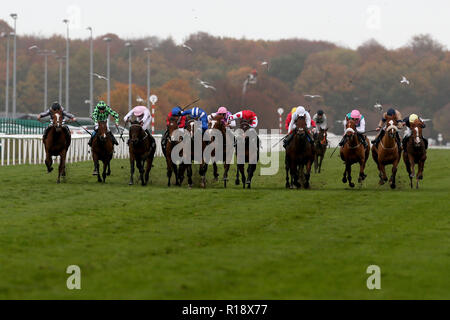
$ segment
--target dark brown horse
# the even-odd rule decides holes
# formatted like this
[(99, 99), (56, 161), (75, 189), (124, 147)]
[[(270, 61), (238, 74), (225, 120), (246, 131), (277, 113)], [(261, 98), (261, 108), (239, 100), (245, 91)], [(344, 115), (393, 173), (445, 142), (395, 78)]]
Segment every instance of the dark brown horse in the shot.
[(343, 175), (342, 182), (345, 183), (348, 181), (350, 187), (352, 188), (356, 185), (352, 182), (351, 172), (351, 168), (352, 164), (356, 163), (360, 163), (360, 171), (358, 181), (360, 184), (366, 177), (364, 171), (367, 160), (369, 156), (369, 149), (370, 143), (367, 137), (365, 137), (368, 147), (364, 149), (364, 146), (358, 138), (356, 130), (356, 125), (353, 119), (347, 120), (345, 133), (346, 137), (347, 135), (345, 144), (340, 148), (340, 154), (341, 158), (345, 163), (345, 170)]
[(418, 169), (416, 181), (416, 188), (419, 189), (419, 180), (423, 180), (423, 175), (424, 165), (427, 158), (425, 145), (422, 133), (423, 124), (420, 120), (416, 120), (414, 123), (410, 124), (411, 136), (407, 140), (405, 149), (403, 155), (404, 162), (408, 173), (410, 178), (410, 185), (412, 189), (413, 187), (412, 179), (415, 177), (415, 164), (418, 164)]
[[(231, 159), (227, 159), (227, 129), (225, 124), (223, 115), (218, 114), (209, 122), (209, 129), (217, 130), (222, 133), (223, 145), (218, 147), (222, 147), (223, 159), (217, 159), (215, 150), (210, 154), (214, 157), (213, 166), (213, 172), (214, 180), (217, 181), (219, 176), (218, 172), (217, 161), (222, 161), (224, 166), (223, 180), (225, 189), (227, 187), (228, 173), (230, 166)], [(210, 142), (214, 142), (215, 137), (212, 137)]]
[[(98, 130), (92, 141), (92, 155), (94, 163), (94, 170), (93, 175), (96, 175), (98, 179), (98, 182), (106, 182), (106, 176), (111, 175), (110, 162), (113, 156), (114, 146), (110, 134), (107, 129), (107, 121), (98, 121)], [(100, 178), (99, 167), (99, 161), (103, 161), (103, 166), (102, 179)]]
[[(315, 150), (313, 141), (310, 141), (307, 131), (307, 126), (305, 116), (300, 116), (295, 121), (296, 128), (294, 130), (294, 136), (286, 148), (286, 157), (285, 161), (286, 171), (286, 188), (292, 188), (294, 187), (301, 188), (303, 181), (303, 185), (306, 189), (310, 187), (310, 174), (312, 165), (315, 159)], [(289, 174), (290, 172), (291, 179), (289, 179)]]
[(379, 184), (382, 185), (388, 180), (386, 173), (385, 166), (392, 164), (392, 174), (390, 180), (390, 185), (393, 190), (396, 186), (396, 177), (397, 169), (400, 158), (399, 147), (396, 140), (396, 136), (398, 131), (398, 124), (396, 118), (393, 116), (386, 116), (386, 126), (385, 133), (378, 146), (372, 144), (372, 157), (377, 165), (379, 172), (379, 178), (380, 176)]
[[(206, 188), (206, 173), (208, 168), (208, 164), (204, 162), (203, 152), (207, 144), (203, 139), (202, 131), (201, 127), (196, 128), (195, 126), (196, 120), (192, 118), (186, 122), (186, 130), (188, 131), (191, 138), (191, 161), (200, 160), (200, 159), (195, 159), (195, 145), (196, 141), (195, 140), (196, 134), (201, 136), (201, 141), (201, 154), (197, 155), (200, 157), (201, 156), (201, 161), (199, 165), (199, 174), (201, 178), (200, 184), (202, 188)], [(181, 172), (181, 177), (185, 176), (184, 175), (184, 170), (187, 169), (188, 183), (191, 188), (192, 184), (192, 163), (190, 164), (186, 164), (182, 167)]]
[(322, 162), (327, 149), (328, 144), (327, 137), (327, 130), (329, 129), (325, 129), (319, 128), (319, 132), (315, 137), (315, 152), (314, 169), (315, 173), (320, 173), (321, 171)]
[[(259, 153), (260, 143), (259, 138), (253, 128), (250, 127), (250, 122), (245, 119), (241, 119), (239, 124), (241, 133), (236, 138), (237, 166), (238, 175), (240, 173), (243, 186), (244, 190), (247, 184), (247, 189), (251, 189), (251, 183), (252, 179), (257, 167), (257, 163), (259, 160)], [(239, 145), (243, 145), (245, 154), (240, 155), (241, 151)], [(245, 163), (248, 163), (247, 172), (247, 179), (245, 173)], [(237, 177), (237, 183), (235, 184), (239, 184), (238, 176)], [(249, 130), (253, 130), (255, 132), (249, 132)], [(256, 150), (253, 148), (256, 147)]]
[[(131, 123), (129, 131), (129, 140), (130, 166), (130, 180), (129, 185), (134, 184), (133, 179), (135, 168), (135, 162), (139, 172), (142, 186), (145, 186), (148, 182), (149, 178), (149, 174), (151, 170), (154, 157), (156, 149), (156, 143), (154, 137), (146, 132), (137, 120)], [(145, 165), (145, 173), (144, 170), (144, 163)]]
[[(179, 128), (178, 125), (179, 117), (172, 116), (169, 120), (168, 131), (168, 139), (165, 148), (163, 151), (166, 161), (167, 169), (168, 187), (171, 187), (171, 182), (172, 172), (175, 176), (175, 186), (181, 186), (181, 184), (179, 172), (183, 166), (183, 162), (178, 165), (172, 160), (172, 151), (177, 144), (182, 140), (173, 139), (173, 133)], [(192, 185), (192, 180), (190, 177), (189, 185)], [(182, 156), (181, 152), (179, 156)], [(192, 172), (191, 175), (192, 177)], [(189, 178), (189, 173), (188, 176)]]
[(51, 110), (51, 116), (52, 122), (51, 126), (48, 130), (46, 137), (43, 141), (45, 147), (46, 155), (45, 163), (49, 174), (53, 169), (52, 165), (53, 163), (52, 156), (60, 156), (59, 170), (58, 175), (57, 183), (60, 183), (61, 175), (64, 179), (66, 175), (65, 165), (66, 159), (66, 155), (69, 147), (71, 143), (71, 138), (70, 131), (64, 128), (62, 123), (63, 121), (63, 114), (61, 110)]

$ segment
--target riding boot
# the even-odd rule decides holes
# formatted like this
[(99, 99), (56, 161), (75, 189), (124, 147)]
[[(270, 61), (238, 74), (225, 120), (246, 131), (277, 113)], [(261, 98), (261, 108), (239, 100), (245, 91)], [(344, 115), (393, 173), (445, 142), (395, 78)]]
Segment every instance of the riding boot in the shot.
[(402, 141), (402, 146), (404, 151), (405, 150), (406, 152), (407, 148), (407, 141), (409, 137), (404, 137)]
[(371, 141), (373, 145), (374, 144), (377, 147), (379, 143), (383, 137), (385, 133), (386, 132), (382, 129), (378, 135), (377, 135), (375, 139)]
[(90, 139), (88, 143), (88, 144), (91, 148), (92, 146), (93, 139), (97, 132), (97, 130), (94, 130), (92, 134), (91, 135)]
[(50, 129), (50, 126), (48, 126), (45, 130), (43, 136), (43, 140), (45, 140), (47, 136)]
[(344, 144), (345, 144), (347, 139), (347, 135), (344, 135), (342, 139), (341, 140), (338, 145), (340, 146), (344, 146)]
[(292, 139), (294, 135), (294, 133), (292, 132), (288, 134), (283, 141), (283, 147), (286, 149)]
[(367, 148), (368, 147), (367, 142), (363, 134), (359, 133), (357, 133), (359, 139), (362, 144), (363, 144), (364, 148)]
[(111, 131), (109, 132), (108, 132), (111, 137), (112, 141), (114, 145), (119, 145), (119, 144), (115, 137), (112, 133)]
[(168, 130), (166, 130), (161, 139), (161, 145), (162, 151), (164, 156), (166, 156), (166, 148), (169, 132), (168, 134)]
[(398, 147), (399, 155), (401, 155), (402, 149), (402, 145), (400, 137), (397, 131), (396, 133), (396, 140)]
[(423, 138), (423, 140), (425, 145), (425, 149), (428, 149), (428, 140), (425, 138)]

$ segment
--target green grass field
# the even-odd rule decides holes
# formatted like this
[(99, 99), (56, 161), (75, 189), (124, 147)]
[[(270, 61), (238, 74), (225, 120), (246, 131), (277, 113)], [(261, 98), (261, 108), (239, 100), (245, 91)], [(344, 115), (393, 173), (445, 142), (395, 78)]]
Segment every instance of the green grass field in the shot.
[[(124, 160), (112, 160), (112, 175), (105, 184), (98, 184), (92, 174), (92, 162), (69, 164), (67, 183), (56, 185), (56, 173), (47, 174), (44, 165), (30, 166), (0, 167), (0, 298), (6, 299), (324, 299), (450, 299), (450, 248), (449, 187), (450, 150), (429, 150), (420, 190), (411, 190), (403, 161), (399, 167), (398, 190), (391, 190), (388, 185), (379, 186), (374, 162), (371, 158), (366, 171), (369, 175), (363, 185), (352, 190), (340, 181), (344, 167), (336, 155), (330, 160), (328, 151), (321, 174), (312, 174), (312, 190), (285, 190), (284, 185), (284, 166), (276, 176), (255, 176), (252, 191), (232, 185), (224, 191), (221, 183), (211, 183), (211, 166), (208, 172), (209, 185), (207, 190), (198, 189), (198, 178), (195, 189), (166, 187), (165, 165), (162, 159), (157, 159), (151, 174), (152, 184), (146, 187), (128, 185), (129, 163)], [(81, 290), (68, 290), (66, 286), (66, 267), (74, 264), (81, 267)], [(381, 268), (381, 290), (368, 290), (366, 268), (373, 263)], [(231, 175), (236, 173), (233, 165)]]

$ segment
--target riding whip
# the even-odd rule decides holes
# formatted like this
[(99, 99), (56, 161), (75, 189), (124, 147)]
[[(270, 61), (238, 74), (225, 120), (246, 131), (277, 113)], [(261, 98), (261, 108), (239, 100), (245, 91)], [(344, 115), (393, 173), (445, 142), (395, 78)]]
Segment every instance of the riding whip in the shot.
[(92, 135), (88, 130), (81, 125), (78, 121), (73, 121), (76, 123), (82, 128), (90, 135)]
[(198, 99), (183, 107), (182, 109), (183, 111), (188, 107), (201, 100), (200, 99), (199, 97)]

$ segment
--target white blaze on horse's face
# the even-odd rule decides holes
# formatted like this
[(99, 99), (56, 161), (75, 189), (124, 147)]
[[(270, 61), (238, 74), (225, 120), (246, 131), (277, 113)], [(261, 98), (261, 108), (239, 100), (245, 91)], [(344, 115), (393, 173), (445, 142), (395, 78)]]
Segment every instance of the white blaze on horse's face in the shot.
[(416, 137), (415, 140), (416, 144), (420, 144), (420, 140), (418, 127), (415, 127), (414, 129), (416, 133)]
[(195, 123), (193, 122), (190, 123), (191, 129), (190, 134), (192, 138), (194, 135), (194, 127)]
[(59, 127), (60, 127), (60, 114), (59, 113), (55, 113), (56, 121), (56, 126)]
[(345, 134), (351, 133), (349, 134), (353, 134), (356, 132), (350, 127), (345, 130)]

